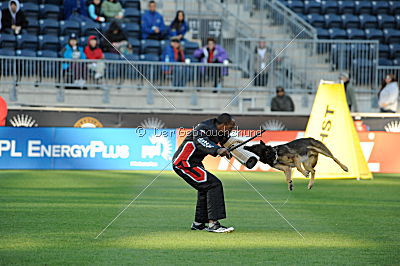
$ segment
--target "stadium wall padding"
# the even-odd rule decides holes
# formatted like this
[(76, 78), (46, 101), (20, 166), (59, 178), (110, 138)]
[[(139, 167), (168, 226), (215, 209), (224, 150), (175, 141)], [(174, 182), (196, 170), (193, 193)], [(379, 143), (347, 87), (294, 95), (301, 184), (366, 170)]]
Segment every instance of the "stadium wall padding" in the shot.
[[(0, 129), (0, 169), (69, 169), (104, 170), (153, 170), (172, 169), (170, 163), (174, 152), (189, 130), (173, 129), (113, 128), (89, 128), (85, 129), (77, 128), (19, 128), (5, 127)], [(400, 156), (396, 156), (400, 139), (400, 133), (374, 132), (359, 132), (362, 150), (372, 172), (389, 173), (400, 173)], [(304, 131), (271, 131), (254, 140), (257, 142), (261, 139), (269, 145), (279, 145), (303, 136)], [(209, 171), (235, 171), (227, 161), (217, 157), (208, 156), (203, 163)], [(244, 171), (274, 171), (267, 165), (259, 163), (252, 169), (247, 169), (234, 159), (230, 162), (237, 168)], [(239, 131), (238, 137), (245, 139), (254, 135), (254, 131)]]

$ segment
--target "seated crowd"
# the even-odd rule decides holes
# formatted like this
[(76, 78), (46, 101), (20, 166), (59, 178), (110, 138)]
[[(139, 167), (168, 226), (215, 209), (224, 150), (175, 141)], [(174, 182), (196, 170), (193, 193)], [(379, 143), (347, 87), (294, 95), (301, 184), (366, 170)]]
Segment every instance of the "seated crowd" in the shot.
[[(111, 53), (118, 54), (138, 54), (140, 49), (134, 50), (131, 39), (128, 35), (130, 29), (121, 27), (130, 24), (129, 19), (125, 17), (125, 11), (119, 0), (88, 0), (86, 18), (91, 20), (99, 25), (107, 25), (102, 34), (93, 34), (79, 37), (79, 33), (72, 33), (68, 34), (68, 41), (60, 50), (60, 56), (67, 59), (87, 59), (96, 60), (107, 59), (107, 54)], [(160, 52), (155, 58), (167, 63), (174, 62), (188, 63), (192, 61), (207, 63), (226, 63), (228, 59), (226, 51), (212, 38), (208, 38), (206, 46), (199, 48), (197, 44), (189, 50), (185, 50), (183, 44), (187, 43), (185, 36), (189, 29), (184, 12), (179, 10), (169, 26), (165, 25), (163, 16), (157, 10), (157, 5), (155, 1), (149, 1), (147, 10), (142, 13), (140, 23), (140, 33), (141, 43), (148, 40), (161, 41)], [(2, 33), (18, 35), (26, 33), (28, 22), (23, 10), (18, 0), (10, 0), (8, 6), (2, 9), (0, 29)], [(185, 86), (184, 67), (163, 67), (164, 74), (172, 74), (173, 86)], [(227, 68), (211, 68), (201, 70), (202, 74), (208, 74), (208, 79), (214, 82), (215, 87), (221, 86), (221, 77), (227, 74)], [(73, 80), (78, 83), (83, 83), (86, 78), (80, 76), (82, 64), (70, 64), (64, 63), (62, 69), (73, 73)], [(105, 72), (105, 66), (103, 62), (89, 64), (87, 68), (95, 73), (94, 78), (101, 79)], [(78, 1), (64, 0), (64, 18), (73, 19), (74, 15), (72, 5)], [(86, 45), (82, 39), (88, 40)], [(80, 16), (86, 13), (80, 11)], [(142, 48), (141, 53), (146, 53)], [(138, 43), (138, 39), (133, 39)]]

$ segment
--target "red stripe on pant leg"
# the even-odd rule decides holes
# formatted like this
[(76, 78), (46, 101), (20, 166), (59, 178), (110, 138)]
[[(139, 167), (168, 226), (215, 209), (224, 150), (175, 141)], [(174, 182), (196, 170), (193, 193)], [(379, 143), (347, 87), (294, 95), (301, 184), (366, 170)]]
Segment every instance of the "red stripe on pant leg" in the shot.
[[(198, 182), (201, 182), (206, 181), (206, 172), (202, 169), (198, 167), (194, 167), (192, 168), (180, 168), (184, 173), (188, 175), (194, 180)], [(194, 171), (199, 174), (197, 175), (191, 171), (190, 170), (190, 169), (194, 170)]]
[(190, 166), (187, 162), (194, 151), (195, 149), (193, 142), (187, 142), (184, 146), (182, 150), (179, 155), (174, 162), (174, 165), (178, 165), (181, 161), (184, 167), (190, 167)]

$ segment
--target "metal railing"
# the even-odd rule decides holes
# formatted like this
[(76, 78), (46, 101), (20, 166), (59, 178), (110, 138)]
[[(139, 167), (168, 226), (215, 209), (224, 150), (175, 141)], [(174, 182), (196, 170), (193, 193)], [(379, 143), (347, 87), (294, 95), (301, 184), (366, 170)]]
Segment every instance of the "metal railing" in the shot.
[[(282, 50), (291, 40), (254, 39), (237, 39), (238, 45), (236, 46), (242, 49), (237, 51), (244, 60), (238, 65), (245, 75), (252, 76), (261, 69), (261, 65), (257, 65), (257, 56), (256, 49), (261, 41), (265, 41), (268, 56), (264, 58), (265, 64), (271, 62), (274, 57), (280, 54), (263, 73), (262, 78), (268, 77), (268, 81), (262, 80), (258, 83), (264, 86), (273, 87), (280, 85), (289, 88), (315, 89), (320, 79), (331, 80), (337, 80), (340, 72), (346, 72), (350, 75), (353, 85), (363, 88), (375, 87), (377, 78), (375, 74), (378, 66), (378, 41), (346, 40), (311, 40), (303, 39), (293, 41), (291, 45), (282, 51)], [(258, 86), (256, 82), (253, 85)]]
[[(234, 91), (234, 87), (238, 85), (237, 76), (238, 66), (231, 64), (176, 63), (154, 62), (128, 62), (124, 60), (86, 60), (55, 58), (11, 57), (0, 56), (0, 85), (10, 85), (10, 99), (14, 101), (17, 99), (17, 86), (34, 86), (39, 88), (46, 87), (58, 89), (57, 102), (64, 102), (64, 90), (69, 89), (93, 90), (97, 89), (103, 91), (103, 103), (109, 103), (109, 90), (122, 88), (133, 89), (149, 88), (149, 92), (154, 93), (153, 86), (158, 89), (171, 90), (185, 90), (194, 91), (198, 90), (209, 91)], [(150, 94), (147, 100), (151, 102), (152, 97)]]

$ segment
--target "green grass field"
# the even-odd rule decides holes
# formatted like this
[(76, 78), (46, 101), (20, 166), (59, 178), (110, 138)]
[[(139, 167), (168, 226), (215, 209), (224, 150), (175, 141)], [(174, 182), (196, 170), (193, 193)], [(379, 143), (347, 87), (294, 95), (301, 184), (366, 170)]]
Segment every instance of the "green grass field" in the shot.
[(108, 228), (97, 240), (93, 238), (158, 174), (155, 172), (105, 171), (0, 171), (0, 264), (9, 265), (33, 264), (50, 265), (148, 264), (153, 265), (172, 264), (195, 265), (218, 264), (270, 264), (303, 265), (317, 264), (352, 265), (372, 264), (389, 265), (400, 264), (400, 175), (376, 175), (373, 181), (337, 180), (317, 180), (314, 188), (310, 192), (306, 188), (306, 180), (295, 180), (295, 190), (285, 205), (281, 206), (289, 195), (282, 173), (243, 173), (251, 183), (305, 236), (304, 240), (269, 206), (253, 190), (237, 173), (216, 173), (224, 183), (228, 217), (223, 223), (235, 226), (236, 232), (229, 234), (217, 234), (188, 230), (193, 218), (196, 194), (194, 190), (172, 172), (164, 172), (147, 191)]

